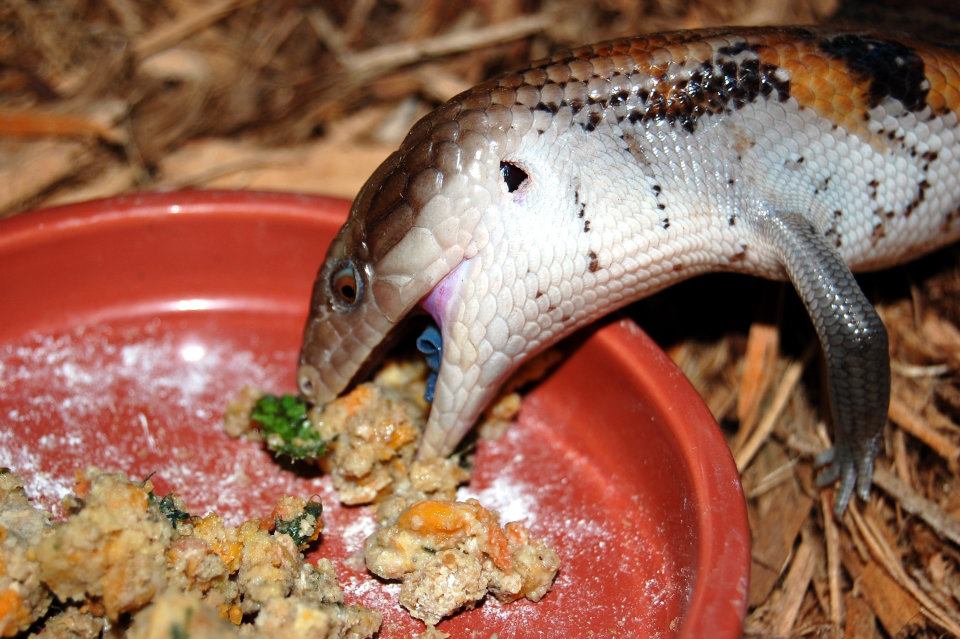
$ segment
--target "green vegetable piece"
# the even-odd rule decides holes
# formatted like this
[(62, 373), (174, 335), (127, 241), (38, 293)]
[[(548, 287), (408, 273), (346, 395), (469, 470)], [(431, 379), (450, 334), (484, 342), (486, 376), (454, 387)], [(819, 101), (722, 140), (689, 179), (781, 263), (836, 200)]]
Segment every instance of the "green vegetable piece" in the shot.
[(289, 520), (275, 518), (275, 529), (277, 533), (286, 534), (291, 537), (295, 544), (299, 547), (305, 546), (321, 524), (322, 504), (318, 501), (310, 500), (305, 506), (302, 514)]
[(268, 449), (277, 455), (286, 455), (295, 460), (315, 458), (323, 455), (326, 450), (326, 442), (313, 427), (307, 416), (307, 404), (295, 395), (276, 396), (267, 394), (260, 398), (256, 403), (251, 413), (251, 419), (261, 426)]

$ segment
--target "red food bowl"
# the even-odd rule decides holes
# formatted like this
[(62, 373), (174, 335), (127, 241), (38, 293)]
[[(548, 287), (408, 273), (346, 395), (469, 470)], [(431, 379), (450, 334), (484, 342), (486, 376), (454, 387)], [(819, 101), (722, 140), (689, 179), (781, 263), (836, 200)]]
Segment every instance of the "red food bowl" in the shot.
[[(227, 399), (247, 383), (278, 391), (293, 391), (297, 351), (314, 273), (349, 206), (344, 200), (244, 192), (185, 192), (128, 196), (34, 212), (0, 222), (0, 464), (24, 475), (30, 496), (52, 508), (70, 490), (75, 470), (89, 464), (143, 478), (152, 472), (158, 491), (176, 490), (194, 513), (215, 509), (234, 524), (246, 516), (265, 516), (281, 493), (323, 496), (327, 529), (317, 554), (333, 558), (349, 601), (377, 607), (385, 616), (380, 638), (405, 637), (422, 627), (395, 604), (397, 587), (374, 579), (343, 560), (358, 551), (374, 523), (367, 509), (336, 507), (329, 479), (277, 465), (256, 443), (228, 439), (218, 426)], [(745, 608), (749, 563), (749, 531), (737, 472), (714, 419), (680, 372), (637, 326), (623, 320), (594, 331), (557, 370), (526, 397), (518, 424), (498, 441), (480, 443), (472, 482), (467, 491), (508, 520), (520, 520), (559, 551), (563, 564), (553, 589), (541, 603), (485, 604), (440, 624), (456, 638), (497, 633), (503, 637), (738, 637)]]

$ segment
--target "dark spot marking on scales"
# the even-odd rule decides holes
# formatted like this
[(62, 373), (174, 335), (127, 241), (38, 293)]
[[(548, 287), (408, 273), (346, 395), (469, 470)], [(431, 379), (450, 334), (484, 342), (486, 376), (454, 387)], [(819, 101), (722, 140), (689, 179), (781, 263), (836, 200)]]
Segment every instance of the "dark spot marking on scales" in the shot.
[(581, 219), (585, 217), (585, 202), (581, 202), (583, 203), (580, 203), (580, 208), (578, 212), (578, 218), (582, 218)]
[(728, 225), (732, 227), (733, 226), (735, 226), (736, 222), (736, 217), (735, 215), (731, 215), (728, 219)]
[(625, 90), (621, 90), (613, 94), (608, 102), (612, 106), (618, 106), (622, 104), (627, 100), (629, 96), (629, 92)]
[(585, 220), (584, 223), (583, 230), (585, 233), (590, 231), (591, 229), (591, 225), (590, 220)]
[(732, 263), (736, 263), (744, 261), (746, 259), (747, 255), (748, 246), (744, 244), (741, 244), (741, 250), (737, 253), (730, 257), (729, 260)]
[(869, 108), (875, 107), (885, 98), (895, 98), (910, 111), (919, 112), (925, 107), (930, 85), (926, 78), (923, 59), (911, 48), (899, 42), (855, 34), (842, 34), (819, 41), (819, 48), (832, 58), (842, 61), (856, 78), (869, 83), (867, 94)]
[(904, 213), (905, 217), (910, 217), (915, 210), (925, 199), (926, 191), (931, 185), (925, 178), (918, 183), (918, 192), (914, 198), (906, 207)]
[(886, 232), (884, 224), (880, 222), (875, 225), (872, 231), (871, 236), (871, 244), (875, 246), (878, 242), (886, 236)]
[(814, 190), (815, 195), (821, 192), (826, 191), (829, 186), (832, 176), (826, 176), (821, 182)]
[(597, 254), (591, 250), (588, 254), (589, 262), (588, 269), (591, 273), (596, 272), (599, 268), (599, 263)]
[(760, 48), (756, 45), (752, 45), (744, 41), (722, 47), (717, 50), (720, 55), (727, 57), (734, 57), (745, 51), (748, 51), (756, 53)]
[(588, 122), (583, 126), (583, 129), (588, 132), (591, 132), (595, 130), (597, 125), (602, 121), (603, 117), (601, 113), (597, 112), (591, 112), (588, 118)]
[(535, 297), (535, 299), (537, 299), (541, 298), (544, 294), (539, 288), (536, 292)]
[(661, 221), (661, 225), (664, 230), (669, 229), (670, 225), (670, 221), (669, 218), (665, 218)]
[(960, 209), (955, 209), (947, 214), (944, 219), (943, 223), (941, 226), (941, 231), (946, 232), (950, 230), (953, 225), (960, 217)]

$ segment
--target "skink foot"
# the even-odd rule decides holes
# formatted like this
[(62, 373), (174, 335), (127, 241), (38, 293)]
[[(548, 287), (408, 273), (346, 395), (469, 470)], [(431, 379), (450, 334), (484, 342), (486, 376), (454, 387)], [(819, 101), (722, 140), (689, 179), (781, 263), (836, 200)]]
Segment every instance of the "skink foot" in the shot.
[(826, 450), (816, 457), (815, 462), (816, 467), (826, 467), (817, 475), (816, 482), (820, 488), (840, 480), (834, 506), (834, 512), (838, 518), (842, 516), (852, 497), (855, 488), (861, 500), (868, 501), (877, 445), (875, 440), (866, 450), (857, 454), (848, 447), (840, 446)]

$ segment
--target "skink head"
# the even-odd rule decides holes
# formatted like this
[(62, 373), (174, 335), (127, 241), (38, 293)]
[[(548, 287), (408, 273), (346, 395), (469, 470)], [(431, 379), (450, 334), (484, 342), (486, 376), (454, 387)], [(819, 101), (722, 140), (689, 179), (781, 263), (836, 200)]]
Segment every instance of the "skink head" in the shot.
[[(586, 111), (575, 112), (569, 107), (555, 112), (540, 101), (558, 102), (563, 95), (557, 83), (539, 90), (546, 73), (535, 69), (524, 76), (506, 76), (455, 98), (416, 125), (396, 153), (379, 168), (360, 193), (317, 278), (301, 356), (300, 383), (302, 392), (320, 404), (331, 400), (348, 385), (399, 321), (420, 306), (432, 315), (441, 329), (443, 351), (433, 404), (419, 455), (448, 454), (457, 444), (511, 371), (529, 356), (626, 299), (628, 289), (617, 284), (603, 265), (613, 262), (601, 232), (589, 232), (592, 217), (612, 208), (650, 211), (649, 225), (660, 225), (652, 195), (635, 187), (644, 177), (610, 172), (605, 138), (589, 134), (595, 124)], [(587, 83), (566, 84), (578, 100), (587, 101)], [(622, 235), (615, 229), (608, 231), (609, 243)]]
[(491, 165), (496, 143), (455, 119), (462, 109), (462, 103), (450, 102), (423, 119), (411, 130), (400, 149), (388, 158), (369, 179), (354, 202), (348, 220), (332, 244), (316, 278), (300, 358), (298, 381), (302, 394), (320, 405), (334, 399), (367, 364), (383, 341), (438, 283), (463, 261), (472, 244), (474, 227), (489, 199), (482, 185), (490, 179), (484, 167)]

